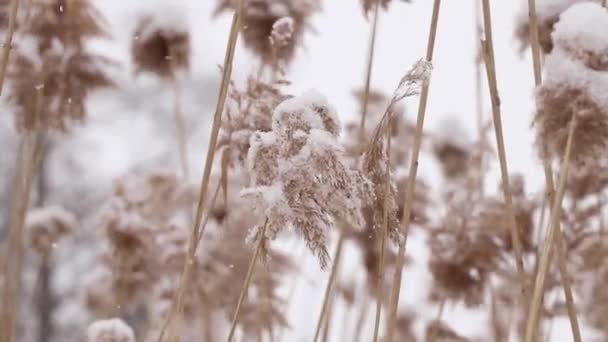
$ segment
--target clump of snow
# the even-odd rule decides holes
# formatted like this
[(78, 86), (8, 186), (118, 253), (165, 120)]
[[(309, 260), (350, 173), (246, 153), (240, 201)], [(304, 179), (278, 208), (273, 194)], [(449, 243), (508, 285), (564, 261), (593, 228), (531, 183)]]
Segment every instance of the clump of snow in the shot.
[(287, 46), (290, 42), (294, 32), (295, 23), (293, 17), (283, 17), (274, 22), (272, 26), (271, 39), (272, 44), (280, 47)]
[(597, 54), (608, 54), (608, 11), (603, 7), (598, 4), (591, 2), (583, 2), (573, 5), (561, 14), (559, 22), (555, 25), (555, 29), (552, 36), (556, 45), (580, 51), (589, 52)]
[[(573, 5), (580, 2), (590, 2), (590, 0), (536, 0), (536, 12), (537, 20), (540, 22), (556, 17)], [(516, 26), (525, 25), (529, 22), (528, 12), (528, 1), (521, 1), (521, 6), (516, 17)]]
[[(339, 123), (334, 109), (328, 105), (327, 100), (316, 91), (309, 91), (300, 96), (286, 100), (276, 108), (273, 115), (272, 130), (268, 132), (257, 132), (252, 135), (248, 157), (248, 165), (253, 181), (250, 187), (241, 194), (250, 199), (261, 218), (266, 216), (267, 222), (266, 236), (272, 238), (287, 227), (291, 227), (306, 241), (309, 248), (318, 256), (322, 267), (326, 266), (329, 258), (327, 247), (328, 233), (336, 220), (342, 220), (355, 227), (360, 228), (365, 224), (361, 211), (369, 197), (370, 183), (357, 169), (352, 169), (341, 146), (337, 140)], [(257, 236), (260, 228), (256, 227), (250, 234), (250, 238)]]
[(131, 327), (130, 327), (120, 319), (114, 317), (113, 319), (99, 320), (92, 323), (87, 330), (87, 342), (135, 342), (135, 336)]
[(572, 58), (567, 52), (560, 48), (558, 48), (548, 55), (545, 61), (544, 69), (545, 69), (543, 82), (544, 86), (561, 88), (564, 87), (575, 89), (585, 89), (586, 94), (596, 103), (603, 108), (608, 108), (608, 94), (605, 89), (608, 89), (608, 73), (597, 71), (588, 68), (582, 61)]

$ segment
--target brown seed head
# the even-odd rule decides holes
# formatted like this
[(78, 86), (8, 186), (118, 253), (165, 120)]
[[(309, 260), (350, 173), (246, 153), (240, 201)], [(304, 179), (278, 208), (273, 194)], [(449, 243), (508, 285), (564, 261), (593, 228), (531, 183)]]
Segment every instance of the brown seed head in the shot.
[(175, 75), (180, 69), (185, 71), (189, 69), (191, 51), (190, 50), (190, 35), (188, 31), (181, 27), (172, 27), (165, 23), (160, 23), (153, 16), (146, 16), (139, 20), (133, 39), (131, 50), (133, 62), (137, 73), (144, 72), (149, 72), (157, 75), (162, 78), (172, 79)]
[[(318, 0), (245, 0), (242, 22), (242, 32), (245, 45), (266, 64), (272, 64), (276, 58), (288, 64), (294, 58), (296, 49), (301, 43), (302, 37), (309, 24), (309, 17), (320, 9), (320, 4)], [(275, 23), (285, 17), (289, 17), (293, 21), (291, 38), (289, 44), (277, 50), (274, 49), (271, 38)], [(231, 9), (235, 9), (237, 2), (236, 0), (220, 0), (216, 10), (216, 14)]]

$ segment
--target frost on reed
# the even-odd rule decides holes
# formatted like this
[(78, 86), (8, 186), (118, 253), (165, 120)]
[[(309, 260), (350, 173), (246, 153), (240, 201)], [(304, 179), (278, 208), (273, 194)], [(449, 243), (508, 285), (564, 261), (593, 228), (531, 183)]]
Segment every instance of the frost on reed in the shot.
[[(575, 3), (590, 2), (601, 3), (603, 0), (535, 0), (536, 8), (538, 31), (539, 39), (539, 43), (544, 53), (550, 53), (554, 45), (552, 34), (555, 25), (560, 19), (560, 15)], [(530, 46), (530, 31), (528, 13), (528, 1), (521, 1), (520, 9), (516, 17), (515, 28), (515, 36), (520, 44), (520, 52)]]
[[(305, 240), (308, 247), (318, 257), (322, 269), (328, 265), (329, 257), (327, 249), (328, 237), (331, 228), (337, 224), (347, 224), (358, 229), (364, 228), (364, 220), (361, 210), (371, 196), (370, 182), (360, 172), (350, 165), (342, 148), (337, 140), (340, 128), (336, 113), (323, 96), (312, 90), (300, 96), (286, 100), (277, 107), (272, 116), (272, 130), (267, 132), (257, 131), (251, 138), (247, 164), (251, 175), (251, 186), (242, 193), (245, 198), (251, 199), (261, 220), (268, 219), (265, 239), (273, 239), (286, 228), (290, 227)], [(256, 237), (262, 227), (258, 226), (250, 232)]]
[(16, 120), (18, 127), (28, 129), (47, 127), (65, 129), (70, 121), (82, 121), (86, 115), (85, 99), (89, 92), (95, 89), (112, 85), (112, 81), (106, 75), (103, 68), (111, 63), (107, 58), (88, 52), (84, 42), (90, 38), (108, 36), (102, 26), (102, 17), (89, 1), (74, 1), (55, 0), (51, 1), (31, 1), (31, 16), (29, 22), (21, 27), (16, 50), (12, 57), (13, 61), (9, 64), (8, 78), (11, 82), (9, 100), (16, 108)]
[(172, 7), (164, 6), (162, 13), (151, 14), (147, 14), (139, 18), (132, 42), (131, 51), (136, 73), (145, 72), (150, 72), (162, 78), (171, 79), (175, 77), (177, 72), (181, 70), (188, 70), (190, 62), (191, 49), (190, 44), (190, 35), (187, 25), (187, 18), (185, 14)]
[[(345, 138), (344, 145), (349, 158), (355, 161), (363, 154), (360, 161), (361, 169), (371, 181), (373, 185), (375, 200), (363, 208), (366, 227), (362, 230), (349, 230), (347, 236), (353, 239), (363, 254), (363, 265), (366, 271), (369, 284), (368, 289), (373, 293), (378, 272), (380, 253), (380, 248), (378, 243), (381, 233), (383, 218), (384, 199), (388, 196), (389, 216), (389, 233), (393, 241), (398, 241), (398, 220), (402, 215), (404, 194), (407, 181), (407, 174), (408, 152), (413, 140), (414, 125), (407, 120), (405, 107), (400, 104), (393, 104), (387, 112), (391, 99), (384, 94), (376, 90), (371, 90), (368, 99), (368, 109), (364, 131), (360, 133), (360, 117), (345, 124)], [(391, 166), (391, 182), (390, 193), (385, 193), (384, 181), (386, 177), (385, 165), (387, 158), (383, 138), (372, 145), (375, 134), (385, 115), (390, 116), (387, 121), (390, 126), (391, 142), (390, 154)], [(427, 187), (422, 180), (417, 180), (415, 191), (413, 215), (417, 224), (423, 225), (426, 221), (426, 208), (429, 203)], [(386, 251), (386, 265), (389, 270), (394, 263), (395, 253), (389, 247)], [(363, 105), (363, 90), (356, 90), (354, 94), (359, 105)], [(362, 114), (362, 109), (357, 111)]]
[(86, 334), (86, 342), (135, 342), (136, 340), (133, 330), (123, 320), (116, 318), (111, 318), (113, 319), (99, 320), (91, 323), (87, 329)]
[[(320, 0), (245, 0), (242, 22), (242, 33), (245, 46), (261, 59), (264, 64), (272, 65), (276, 59), (283, 60), (287, 65), (294, 58), (297, 47), (301, 45), (304, 32), (310, 28), (309, 18), (316, 12), (320, 10)], [(216, 14), (230, 9), (234, 9), (237, 4), (237, 0), (218, 0), (218, 5), (216, 9)], [(287, 31), (289, 38), (285, 35)]]
[(246, 160), (250, 145), (250, 138), (256, 131), (267, 132), (271, 130), (272, 115), (275, 108), (286, 99), (281, 89), (285, 82), (280, 82), (268, 83), (257, 80), (249, 76), (243, 89), (239, 89), (235, 84), (231, 85), (227, 107), (226, 114), (223, 119), (218, 142), (218, 151), (230, 148), (231, 161), (240, 165), (244, 165)]
[(534, 119), (534, 123), (537, 129), (537, 144), (542, 156), (559, 158), (565, 149), (569, 122), (576, 114), (577, 118), (577, 126), (573, 137), (572, 160), (579, 165), (587, 162), (591, 162), (604, 155), (608, 147), (608, 99), (606, 92), (608, 85), (608, 11), (599, 5), (589, 2), (574, 5), (562, 14), (552, 35), (555, 45), (551, 53), (547, 56), (544, 68), (544, 82), (536, 91), (537, 112)]

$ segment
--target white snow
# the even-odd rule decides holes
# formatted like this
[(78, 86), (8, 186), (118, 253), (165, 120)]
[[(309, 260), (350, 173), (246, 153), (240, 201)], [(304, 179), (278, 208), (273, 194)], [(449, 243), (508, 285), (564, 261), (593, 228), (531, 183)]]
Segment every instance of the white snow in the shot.
[(544, 85), (549, 87), (560, 88), (571, 87), (575, 89), (585, 89), (585, 93), (597, 104), (601, 107), (608, 108), (608, 92), (605, 91), (608, 89), (608, 73), (599, 71), (595, 71), (586, 67), (582, 61), (575, 59), (562, 49), (558, 47), (546, 58), (544, 68)]
[(113, 318), (111, 319), (94, 321), (87, 329), (87, 342), (103, 342), (107, 341), (122, 342), (135, 342), (135, 336), (132, 329), (128, 325), (118, 318)]
[[(591, 2), (595, 0), (536, 0), (536, 13), (539, 23), (552, 18), (557, 17), (571, 6), (574, 4), (582, 2)], [(528, 0), (520, 0), (520, 7), (516, 16), (516, 26), (526, 25), (529, 21), (528, 14)]]
[(591, 2), (583, 2), (573, 5), (561, 14), (559, 22), (555, 26), (552, 36), (556, 45), (572, 48), (584, 52), (591, 52), (599, 55), (608, 53), (608, 11), (603, 7), (598, 4)]

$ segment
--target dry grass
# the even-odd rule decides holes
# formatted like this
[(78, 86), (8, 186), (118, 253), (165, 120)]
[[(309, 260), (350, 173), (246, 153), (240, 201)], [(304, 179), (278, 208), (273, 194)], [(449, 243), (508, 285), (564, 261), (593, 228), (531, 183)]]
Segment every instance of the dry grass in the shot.
[[(50, 186), (41, 195), (31, 186), (36, 176), (53, 179), (54, 168), (37, 168), (41, 158), (54, 158), (53, 144), (41, 156), (41, 136), (63, 139), (72, 134), (74, 125), (86, 121), (88, 97), (93, 91), (115, 85), (106, 71), (114, 62), (87, 50), (90, 39), (108, 37), (101, 14), (86, 0), (29, 0), (22, 16), (17, 16), (18, 1), (0, 0), (0, 21), (8, 26), (0, 69), (0, 91), (6, 77), (7, 103), (14, 112), (15, 128), (21, 142), (10, 202), (8, 234), (0, 252), (0, 342), (27, 340), (34, 336), (51, 341), (220, 340), (283, 341), (289, 329), (305, 332), (315, 341), (329, 342), (334, 335), (343, 340), (408, 341), (547, 340), (559, 318), (568, 317), (574, 341), (582, 341), (588, 325), (597, 329), (601, 339), (607, 337), (605, 282), (608, 276), (606, 234), (608, 114), (597, 88), (608, 69), (606, 53), (583, 44), (585, 32), (575, 42), (553, 33), (568, 28), (558, 13), (536, 13), (536, 0), (527, 1), (528, 21), (517, 20), (517, 34), (524, 48), (531, 47), (537, 107), (532, 117), (536, 148), (545, 171), (544, 189), (530, 190), (527, 175), (509, 173), (505, 139), (516, 132), (503, 132), (489, 0), (479, 2), (476, 38), (480, 40), (479, 62), (484, 63), (492, 111), (492, 123), (484, 119), (481, 63), (477, 67), (476, 140), (460, 135), (454, 123), (445, 132), (433, 132), (424, 128), (430, 96), (430, 77), (442, 1), (433, 0), (425, 58), (415, 63), (389, 96), (371, 87), (377, 57), (380, 15), (398, 3), (390, 0), (360, 1), (364, 16), (371, 22), (363, 85), (355, 94), (360, 116), (343, 125), (331, 99), (313, 90), (292, 96), (289, 70), (320, 7), (318, 0), (218, 0), (217, 13), (234, 10), (200, 184), (188, 184), (186, 120), (180, 79), (191, 68), (194, 34), (157, 18), (143, 16), (137, 23), (130, 54), (137, 73), (152, 73), (172, 91), (180, 172), (139, 169), (113, 181), (114, 187), (86, 213), (62, 204)], [(405, 254), (412, 225), (425, 236), (426, 268), (431, 281), (419, 308), (400, 304), (403, 274), (420, 261)], [(301, 284), (325, 281), (317, 296), (322, 304), (312, 322), (288, 320)], [(470, 336), (448, 318), (453, 308), (483, 312), (487, 317), (487, 336)], [(241, 81), (231, 76), (238, 37), (255, 57), (253, 71)], [(80, 277), (69, 262), (86, 262), (82, 284), (53, 284), (60, 275)], [(67, 307), (79, 307), (87, 324), (68, 326), (60, 319)], [(419, 177), (418, 166), (433, 156), (438, 179)], [(498, 195), (486, 189), (491, 165), (500, 168)], [(85, 261), (66, 255), (92, 243), (97, 254)], [(404, 98), (419, 96), (415, 123), (408, 121)], [(311, 276), (303, 260), (310, 257), (327, 277)], [(279, 252), (280, 241), (293, 238), (293, 247)], [(552, 163), (562, 162), (555, 188)], [(590, 10), (608, 12), (596, 4), (587, 5)], [(344, 262), (351, 246), (356, 257)], [(489, 143), (493, 123), (496, 147)], [(42, 286), (52, 293), (37, 298)], [(567, 82), (582, 75), (587, 82)], [(427, 309), (437, 310), (437, 316), (427, 317)]]

